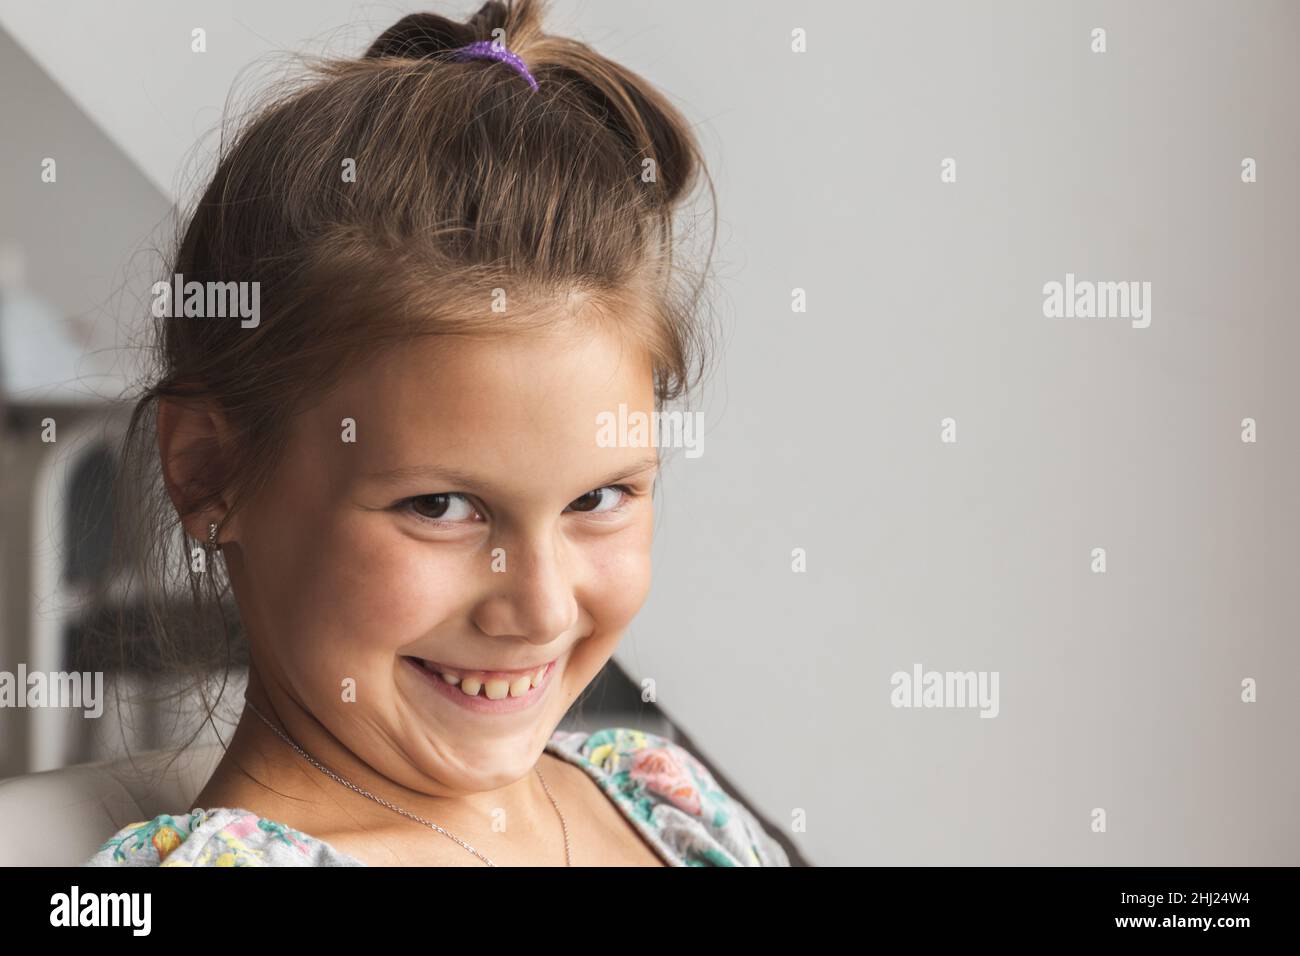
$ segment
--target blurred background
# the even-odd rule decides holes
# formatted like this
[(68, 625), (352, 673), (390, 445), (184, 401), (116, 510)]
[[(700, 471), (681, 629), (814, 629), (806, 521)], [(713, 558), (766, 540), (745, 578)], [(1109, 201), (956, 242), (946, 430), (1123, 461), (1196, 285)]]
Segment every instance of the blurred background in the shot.
[[(654, 591), (614, 660), (567, 726), (633, 725), (683, 741), (778, 834), (794, 859), (833, 864), (1294, 864), (1300, 861), (1300, 708), (1296, 610), (1298, 329), (1294, 279), (1300, 259), (1300, 67), (1294, 54), (1300, 8), (1289, 2), (885, 3), (555, 3), (549, 30), (576, 36), (650, 78), (695, 121), (719, 189), (718, 312), (727, 329), (726, 354), (704, 400), (704, 455), (669, 460), (657, 505)], [(413, 9), (467, 16), (478, 3), (0, 2), (0, 671), (98, 669), (123, 692), (162, 681), (146, 659), (124, 669), (94, 635), (116, 608), (106, 579), (111, 480), (150, 298), (182, 208), (210, 173), (223, 109), (287, 66), (286, 51), (358, 54), (384, 28)], [(177, 714), (0, 709), (0, 778), (172, 745)], [(1044, 318), (1042, 286), (1070, 272), (1086, 280), (1152, 282), (1152, 322)], [(1000, 674), (1000, 714), (892, 707), (891, 674), (923, 668)], [(638, 684), (654, 678), (659, 705), (641, 702)], [(206, 29), (207, 52), (190, 51), (193, 28)], [(1258, 441), (1241, 441), (1243, 418), (1257, 421)], [(57, 182), (42, 182), (44, 158), (57, 159)], [(1096, 547), (1107, 549), (1107, 572), (1093, 572)], [(1257, 701), (1241, 701), (1245, 679), (1257, 681)], [(1106, 808), (1107, 832), (1092, 828), (1095, 808)], [(949, 417), (959, 440), (939, 440)]]

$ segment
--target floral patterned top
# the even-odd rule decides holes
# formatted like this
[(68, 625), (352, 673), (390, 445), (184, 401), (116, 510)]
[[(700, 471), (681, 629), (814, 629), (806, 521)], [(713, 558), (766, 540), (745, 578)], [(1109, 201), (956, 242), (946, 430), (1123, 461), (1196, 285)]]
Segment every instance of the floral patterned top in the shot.
[[(590, 733), (556, 730), (545, 749), (586, 771), (664, 861), (673, 866), (789, 866), (788, 856), (746, 807), (720, 789), (710, 773), (689, 751), (660, 735), (619, 726)], [(241, 808), (197, 808), (181, 814), (160, 814), (151, 820), (128, 824), (105, 842), (83, 866), (365, 866), (359, 860), (320, 840)]]

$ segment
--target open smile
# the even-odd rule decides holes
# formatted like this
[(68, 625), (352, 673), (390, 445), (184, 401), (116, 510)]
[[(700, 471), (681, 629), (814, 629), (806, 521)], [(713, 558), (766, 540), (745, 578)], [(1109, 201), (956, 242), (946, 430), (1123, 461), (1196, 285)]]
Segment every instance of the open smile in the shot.
[(522, 671), (482, 671), (454, 669), (434, 662), (408, 656), (402, 658), (435, 692), (469, 710), (484, 713), (507, 713), (522, 710), (535, 704), (543, 695), (550, 682), (555, 666), (554, 660), (535, 669)]

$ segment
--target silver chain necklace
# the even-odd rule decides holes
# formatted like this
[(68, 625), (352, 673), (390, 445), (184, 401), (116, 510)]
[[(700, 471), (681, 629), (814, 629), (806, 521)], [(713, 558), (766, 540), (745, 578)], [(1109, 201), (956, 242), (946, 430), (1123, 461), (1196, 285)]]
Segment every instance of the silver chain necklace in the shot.
[[(323, 766), (265, 717), (249, 698), (245, 698), (245, 703), (278, 735), (301, 756), (318, 769), (339, 783), (360, 794), (392, 810), (426, 826), (448, 837), (479, 858), (489, 866), (498, 866), (486, 856), (467, 843), (437, 824), (416, 815), (358, 787)], [(535, 771), (561, 822), (564, 837), (566, 866), (571, 866), (570, 844), (566, 821), (538, 766)]]

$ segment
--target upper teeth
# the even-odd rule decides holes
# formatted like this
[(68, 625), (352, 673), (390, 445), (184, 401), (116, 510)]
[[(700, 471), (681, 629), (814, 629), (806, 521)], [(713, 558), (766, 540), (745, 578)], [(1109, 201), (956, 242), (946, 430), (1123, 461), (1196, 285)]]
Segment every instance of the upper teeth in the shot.
[(535, 672), (522, 675), (512, 680), (500, 678), (483, 679), (485, 675), (472, 673), (462, 677), (444, 670), (438, 670), (444, 681), (454, 686), (458, 686), (463, 693), (469, 696), (478, 696), (480, 692), (489, 699), (503, 699), (508, 695), (512, 697), (521, 697), (531, 689), (540, 685), (547, 669), (545, 664)]

